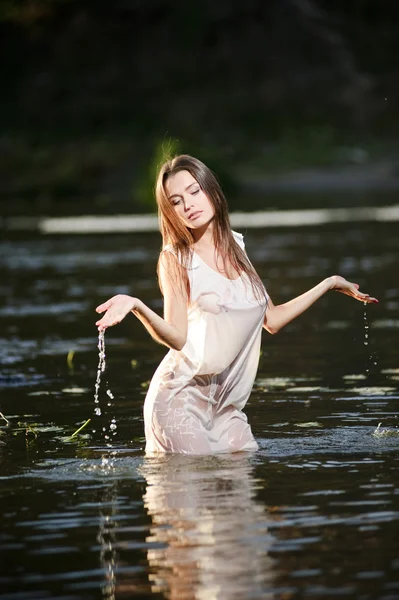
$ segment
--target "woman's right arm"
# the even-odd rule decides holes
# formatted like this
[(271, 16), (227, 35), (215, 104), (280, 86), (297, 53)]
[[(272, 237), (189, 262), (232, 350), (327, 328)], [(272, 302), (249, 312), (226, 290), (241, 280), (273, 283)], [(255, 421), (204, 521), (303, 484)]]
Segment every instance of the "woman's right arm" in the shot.
[(165, 258), (165, 252), (161, 257), (159, 272), (160, 282), (164, 297), (164, 318), (161, 317), (138, 298), (125, 295), (117, 295), (97, 307), (96, 311), (100, 313), (105, 312), (104, 316), (96, 323), (99, 330), (103, 330), (122, 321), (129, 312), (133, 312), (137, 318), (141, 321), (154, 340), (176, 350), (181, 350), (186, 343), (187, 335), (187, 317), (188, 295), (183, 282), (178, 281), (175, 275), (176, 269), (167, 268), (174, 259), (170, 257)]

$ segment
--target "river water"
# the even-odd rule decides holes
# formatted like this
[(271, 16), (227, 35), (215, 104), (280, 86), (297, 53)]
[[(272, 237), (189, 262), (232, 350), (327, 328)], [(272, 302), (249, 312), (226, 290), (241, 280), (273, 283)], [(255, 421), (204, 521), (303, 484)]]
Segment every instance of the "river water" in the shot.
[[(142, 407), (149, 379), (166, 350), (154, 343), (133, 315), (105, 334), (106, 366), (99, 392), (99, 404), (93, 403), (98, 359), (95, 306), (115, 293), (134, 293), (158, 311), (162, 306), (154, 272), (161, 238), (156, 233), (74, 236), (8, 235), (0, 244), (3, 268), (0, 311), (1, 412), (8, 421), (0, 420), (1, 600), (162, 598), (205, 599), (378, 598), (389, 600), (399, 597), (399, 439), (397, 435), (399, 387), (398, 338), (399, 331), (398, 236), (397, 223), (343, 223), (315, 228), (250, 230), (245, 234), (248, 253), (261, 274), (275, 303), (283, 302), (336, 272), (358, 282), (363, 290), (380, 298), (380, 304), (367, 307), (341, 294), (328, 293), (311, 310), (274, 337), (264, 333), (258, 376), (246, 412), (261, 449), (254, 455), (145, 458)], [(70, 437), (88, 418), (92, 420), (74, 437)], [(388, 433), (373, 435), (379, 423)]]

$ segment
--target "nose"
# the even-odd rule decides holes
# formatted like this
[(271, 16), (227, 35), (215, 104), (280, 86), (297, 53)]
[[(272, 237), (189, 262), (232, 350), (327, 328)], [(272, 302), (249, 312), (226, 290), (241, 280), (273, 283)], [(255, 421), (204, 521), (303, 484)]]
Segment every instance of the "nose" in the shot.
[(189, 200), (188, 201), (184, 201), (184, 211), (187, 212), (192, 208), (193, 204), (190, 203)]

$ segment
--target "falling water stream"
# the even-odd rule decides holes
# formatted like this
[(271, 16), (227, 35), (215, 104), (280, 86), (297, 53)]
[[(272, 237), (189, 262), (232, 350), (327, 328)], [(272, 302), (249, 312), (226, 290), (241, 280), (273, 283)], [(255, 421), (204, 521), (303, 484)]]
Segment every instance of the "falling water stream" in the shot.
[[(105, 371), (106, 365), (105, 358), (106, 360), (105, 349), (105, 335), (104, 331), (99, 331), (98, 340), (99, 361), (98, 362), (97, 372), (95, 385), (94, 400), (95, 406), (94, 411), (96, 416), (101, 416), (102, 413), (99, 404), (99, 395), (101, 379), (101, 374)], [(92, 432), (95, 433), (95, 430)]]
[[(94, 412), (97, 417), (107, 416), (110, 424), (101, 426), (105, 442), (107, 448), (112, 448), (111, 440), (117, 433), (117, 425), (115, 415), (110, 416), (114, 396), (108, 385), (108, 382), (105, 383), (105, 392), (108, 398), (106, 404), (107, 408), (103, 412), (100, 405), (101, 380), (106, 368), (105, 335), (105, 330), (99, 330), (98, 335), (98, 364), (94, 389)], [(102, 455), (101, 463), (101, 467), (105, 469), (112, 469), (114, 465), (114, 461), (116, 456), (116, 450)], [(92, 433), (96, 434), (96, 429), (92, 429)]]

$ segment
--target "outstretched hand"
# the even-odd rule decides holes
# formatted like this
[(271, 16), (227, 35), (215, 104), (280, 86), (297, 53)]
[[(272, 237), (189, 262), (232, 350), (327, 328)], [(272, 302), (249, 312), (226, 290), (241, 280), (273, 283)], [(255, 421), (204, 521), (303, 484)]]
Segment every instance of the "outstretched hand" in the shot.
[(102, 318), (95, 323), (99, 331), (103, 331), (108, 327), (115, 325), (121, 322), (126, 316), (130, 312), (136, 307), (136, 298), (123, 294), (118, 294), (97, 307), (95, 312), (101, 313), (105, 312)]
[(377, 303), (379, 302), (376, 298), (372, 297), (368, 294), (363, 293), (359, 291), (359, 285), (348, 281), (339, 275), (335, 275), (331, 277), (333, 283), (331, 289), (342, 293), (352, 297), (360, 301), (368, 303)]

